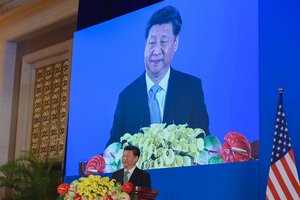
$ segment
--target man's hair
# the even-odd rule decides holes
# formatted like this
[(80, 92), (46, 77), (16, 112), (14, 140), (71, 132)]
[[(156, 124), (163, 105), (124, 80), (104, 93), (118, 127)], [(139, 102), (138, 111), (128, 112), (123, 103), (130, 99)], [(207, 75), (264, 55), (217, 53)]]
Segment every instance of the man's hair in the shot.
[(140, 151), (138, 147), (131, 145), (127, 146), (124, 148), (124, 152), (125, 150), (132, 151), (134, 156), (136, 156), (140, 157)]
[(145, 36), (146, 40), (148, 38), (149, 32), (152, 26), (156, 25), (160, 25), (164, 24), (171, 23), (173, 28), (173, 32), (174, 36), (177, 36), (179, 33), (181, 28), (182, 22), (182, 20), (179, 12), (175, 7), (171, 6), (166, 6), (154, 12), (147, 24)]

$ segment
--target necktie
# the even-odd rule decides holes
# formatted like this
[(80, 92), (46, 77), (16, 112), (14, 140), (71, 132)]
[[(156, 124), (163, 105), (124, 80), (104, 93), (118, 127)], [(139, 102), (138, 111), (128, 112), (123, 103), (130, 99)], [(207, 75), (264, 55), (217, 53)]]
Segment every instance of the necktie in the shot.
[(129, 171), (124, 171), (123, 184), (129, 181), (128, 180)]
[(148, 103), (149, 103), (150, 115), (151, 123), (161, 123), (161, 118), (160, 109), (158, 101), (156, 97), (157, 92), (161, 90), (161, 87), (158, 85), (156, 84), (152, 86), (149, 92), (149, 96)]

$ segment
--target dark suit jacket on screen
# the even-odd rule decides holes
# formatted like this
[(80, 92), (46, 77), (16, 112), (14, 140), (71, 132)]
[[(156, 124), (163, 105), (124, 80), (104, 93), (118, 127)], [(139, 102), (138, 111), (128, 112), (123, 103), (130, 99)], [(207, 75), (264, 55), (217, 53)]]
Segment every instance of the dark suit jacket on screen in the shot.
[[(131, 176), (129, 180), (134, 186), (138, 186), (147, 187), (151, 188), (151, 184), (150, 175), (149, 173), (140, 169), (136, 167)], [(116, 179), (116, 181), (121, 183), (122, 185), (123, 183), (124, 169), (120, 169), (113, 173), (112, 178), (115, 179)]]
[[(209, 121), (204, 99), (201, 80), (195, 77), (175, 70), (171, 67), (166, 97), (163, 119), (163, 123), (170, 124), (183, 124), (187, 123), (190, 128), (202, 128), (209, 135)], [(148, 100), (147, 87), (145, 77), (145, 71), (143, 74), (128, 86), (120, 93), (114, 117), (113, 127), (112, 127), (109, 140), (107, 146), (114, 142), (120, 142), (120, 137), (127, 133), (133, 134), (139, 132), (142, 127), (150, 126), (150, 113), (148, 105)]]

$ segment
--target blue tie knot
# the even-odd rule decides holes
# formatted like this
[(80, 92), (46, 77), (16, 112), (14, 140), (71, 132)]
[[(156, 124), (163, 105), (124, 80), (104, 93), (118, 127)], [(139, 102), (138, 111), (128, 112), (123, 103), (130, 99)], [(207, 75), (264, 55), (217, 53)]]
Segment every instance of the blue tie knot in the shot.
[(125, 171), (124, 174), (126, 177), (129, 173), (129, 171)]
[(159, 91), (160, 91), (161, 87), (157, 84), (153, 85), (150, 89), (150, 93), (151, 91), (154, 95), (155, 94)]

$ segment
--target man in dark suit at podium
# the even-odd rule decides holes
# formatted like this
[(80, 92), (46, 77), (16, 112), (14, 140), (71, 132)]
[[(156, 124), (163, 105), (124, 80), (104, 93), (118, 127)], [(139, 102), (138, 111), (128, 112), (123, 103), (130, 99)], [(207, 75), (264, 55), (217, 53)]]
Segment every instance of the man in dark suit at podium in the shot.
[(110, 134), (110, 138), (106, 146), (114, 142), (120, 142), (120, 137), (127, 133), (133, 134), (139, 132), (142, 127), (146, 127), (153, 123), (179, 124), (183, 124), (187, 123), (190, 128), (200, 128), (204, 130), (206, 134), (209, 134), (209, 121), (204, 98), (201, 81), (199, 78), (177, 71), (170, 66), (174, 55), (177, 50), (179, 43), (179, 34), (182, 23), (181, 17), (177, 9), (171, 6), (167, 6), (155, 12), (150, 19), (146, 28), (146, 42), (144, 54), (145, 72), (128, 86), (120, 93), (114, 116), (113, 126)]
[(113, 173), (112, 178), (119, 182), (123, 184), (128, 181), (132, 183), (135, 186), (139, 186), (151, 188), (151, 184), (150, 175), (149, 173), (140, 169), (136, 166), (137, 161), (138, 162), (140, 155), (140, 151), (138, 147), (134, 146), (125, 146), (122, 158), (122, 163), (124, 167), (123, 169), (117, 170), (117, 171)]

